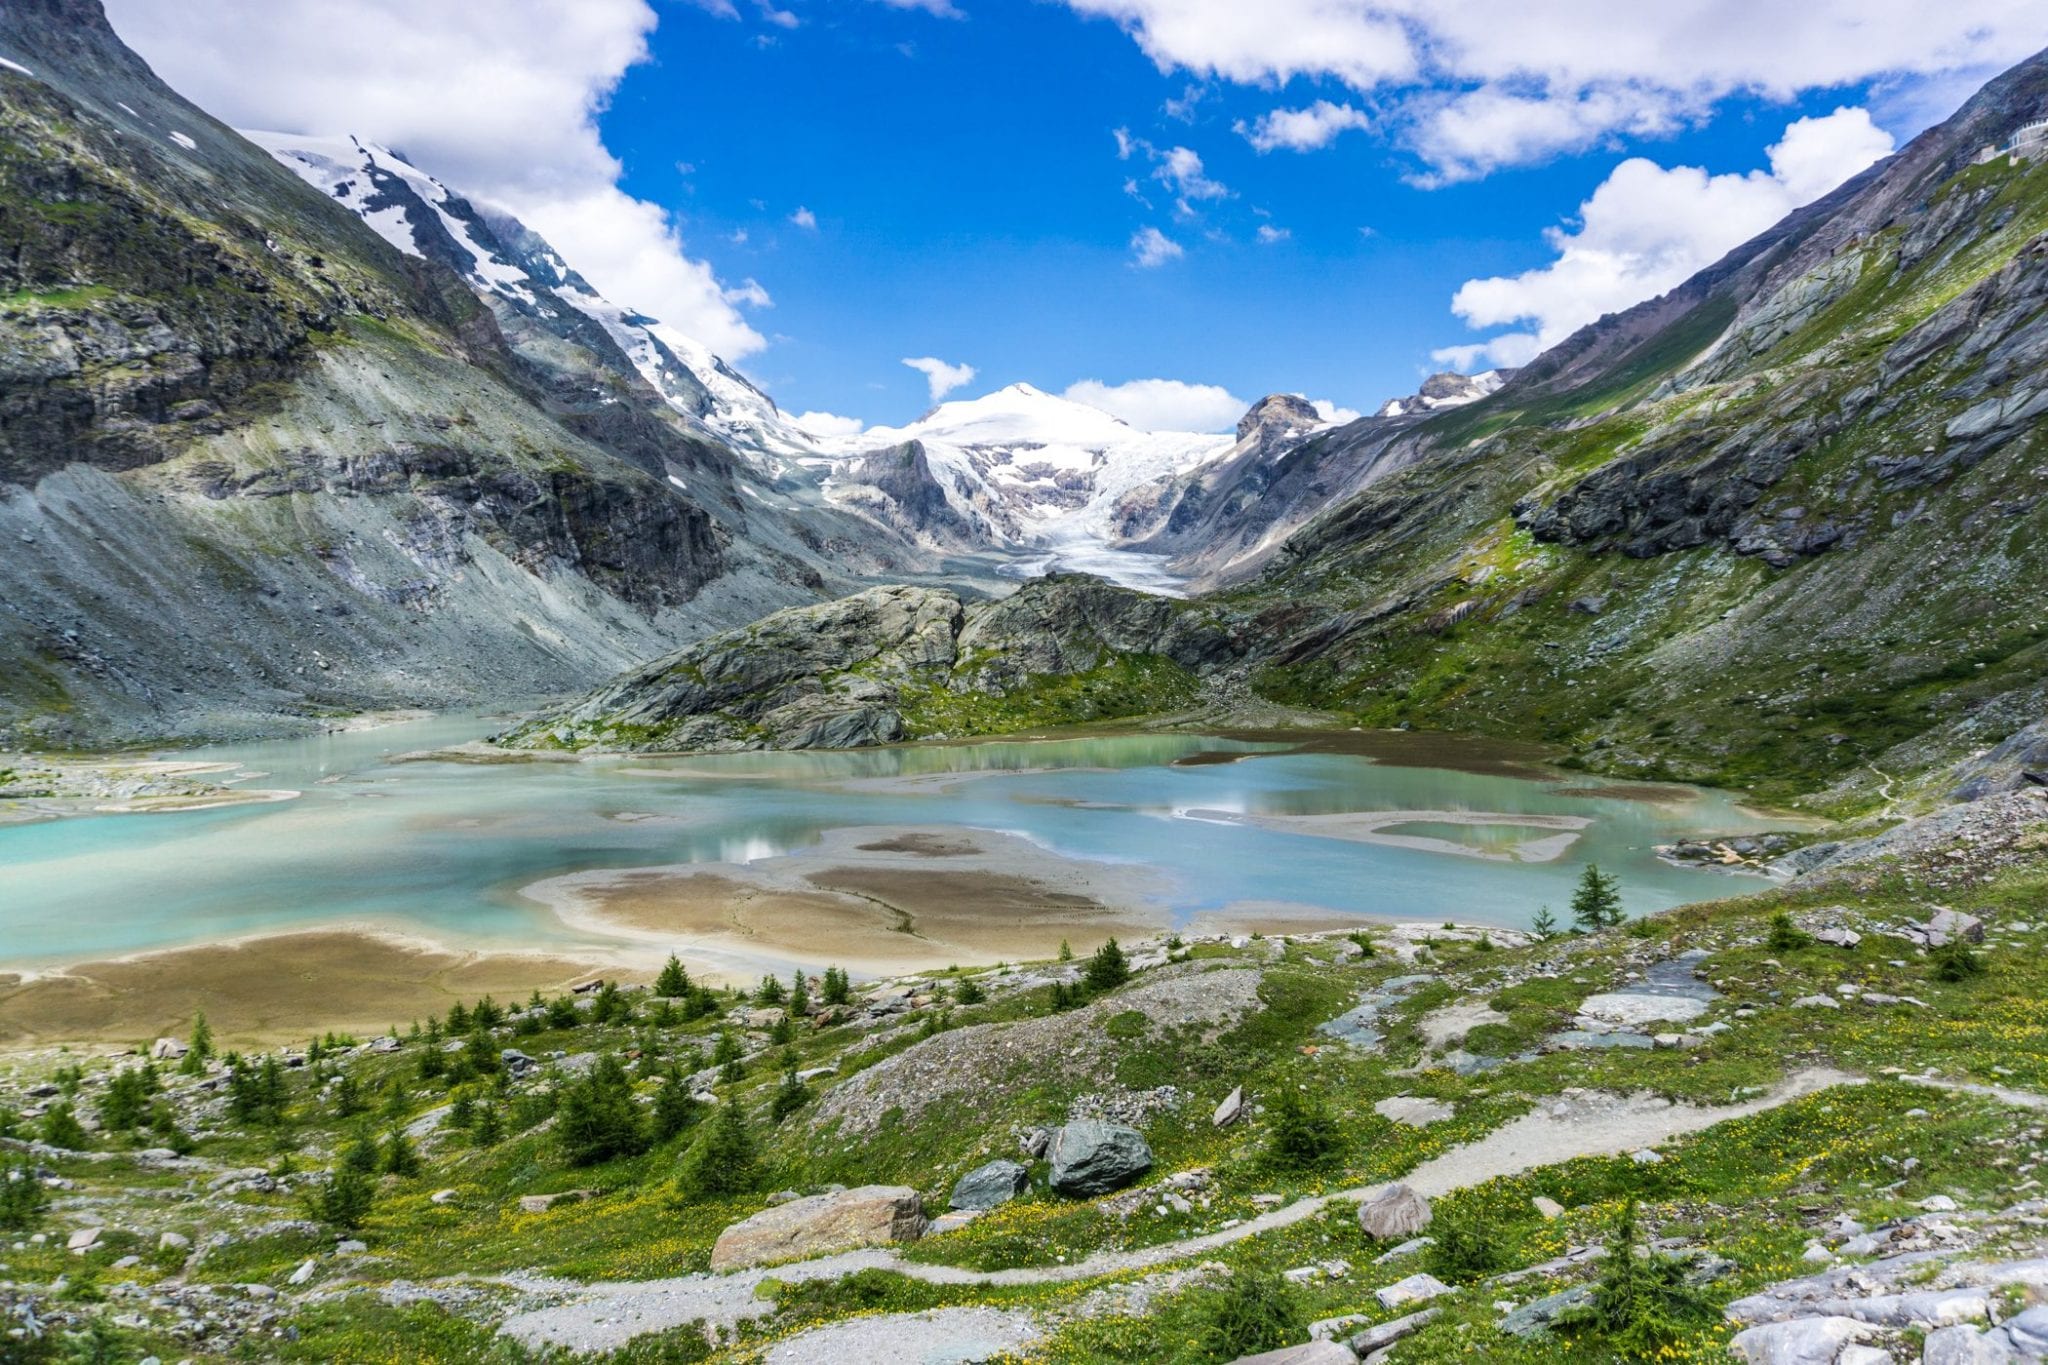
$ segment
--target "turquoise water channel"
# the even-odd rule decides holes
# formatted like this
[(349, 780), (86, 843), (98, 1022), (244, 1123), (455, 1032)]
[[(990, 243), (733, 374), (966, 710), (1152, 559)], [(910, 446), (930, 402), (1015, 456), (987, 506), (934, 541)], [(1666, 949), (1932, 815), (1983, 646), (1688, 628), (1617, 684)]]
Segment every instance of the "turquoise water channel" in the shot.
[[(807, 848), (826, 830), (851, 826), (962, 826), (1017, 834), (1066, 859), (1142, 864), (1160, 873), (1160, 900), (1179, 918), (1247, 903), (1365, 916), (1525, 925), (1543, 903), (1561, 912), (1587, 860), (1619, 873), (1628, 907), (1638, 913), (1735, 893), (1751, 882), (1659, 862), (1651, 846), (1684, 835), (1757, 828), (1726, 794), (1671, 787), (1659, 801), (1578, 775), (1460, 771), (1200, 735), (1133, 735), (901, 747), (853, 752), (756, 754), (501, 765), (392, 761), (397, 755), (476, 738), (493, 728), (485, 719), (447, 717), (384, 729), (179, 753), (246, 764), (249, 787), (298, 789), (296, 801), (189, 812), (95, 816), (0, 828), (0, 965), (70, 962), (257, 933), (369, 922), (469, 946), (565, 947), (589, 941), (519, 889), (562, 872), (744, 862)], [(1425, 813), (1384, 832), (1459, 843), (1497, 856), (1358, 842), (1235, 820), (1381, 810)], [(1592, 822), (1555, 862), (1516, 862), (1511, 850), (1554, 829), (1457, 823), (1459, 813), (1581, 817)], [(945, 785), (939, 774), (978, 775)]]

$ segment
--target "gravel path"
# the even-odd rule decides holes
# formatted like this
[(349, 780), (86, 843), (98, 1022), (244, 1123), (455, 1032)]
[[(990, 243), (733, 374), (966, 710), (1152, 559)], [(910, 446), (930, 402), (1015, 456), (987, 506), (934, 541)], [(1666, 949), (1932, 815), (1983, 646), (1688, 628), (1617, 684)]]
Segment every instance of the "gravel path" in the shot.
[[(698, 1274), (662, 1280), (589, 1284), (513, 1277), (506, 1282), (529, 1293), (563, 1301), (507, 1318), (499, 1330), (531, 1347), (550, 1345), (578, 1351), (614, 1350), (636, 1336), (677, 1327), (700, 1317), (715, 1328), (769, 1313), (771, 1306), (753, 1296), (761, 1280), (835, 1279), (865, 1268), (885, 1268), (928, 1283), (1001, 1286), (1063, 1283), (1183, 1261), (1316, 1216), (1331, 1203), (1360, 1201), (1384, 1186), (1365, 1186), (1308, 1198), (1205, 1236), (1127, 1251), (1101, 1252), (1071, 1265), (1018, 1268), (991, 1272), (905, 1262), (892, 1250), (876, 1249), (724, 1275)], [(1771, 1109), (1837, 1085), (1861, 1084), (1861, 1077), (1818, 1067), (1797, 1073), (1763, 1096), (1736, 1105), (1707, 1107), (1678, 1104), (1651, 1095), (1621, 1096), (1605, 1092), (1569, 1093), (1479, 1139), (1420, 1165), (1401, 1181), (1432, 1198), (1495, 1178), (1583, 1157), (1620, 1155)], [(864, 1320), (871, 1331), (886, 1332), (891, 1322), (917, 1323), (919, 1350), (943, 1349), (930, 1323), (945, 1314), (888, 1315)], [(837, 1359), (956, 1360), (973, 1356), (841, 1355)], [(792, 1360), (831, 1359), (821, 1355), (787, 1357)]]
[(849, 1319), (794, 1336), (774, 1346), (765, 1357), (766, 1365), (847, 1365), (851, 1362), (889, 1362), (893, 1365), (964, 1365), (1025, 1347), (1043, 1335), (1034, 1315), (1025, 1311), (970, 1307)]

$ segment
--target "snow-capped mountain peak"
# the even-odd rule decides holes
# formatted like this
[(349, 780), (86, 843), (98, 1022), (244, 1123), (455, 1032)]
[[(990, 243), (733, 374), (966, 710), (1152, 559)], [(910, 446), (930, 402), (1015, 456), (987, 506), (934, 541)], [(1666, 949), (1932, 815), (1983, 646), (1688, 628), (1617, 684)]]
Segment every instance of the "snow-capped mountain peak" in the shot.
[(594, 321), (645, 380), (675, 408), (712, 437), (773, 466), (777, 459), (809, 451), (812, 442), (774, 402), (704, 345), (657, 320), (606, 299), (547, 242), (506, 210), (472, 202), (386, 146), (354, 137), (317, 137), (247, 130), (243, 134), (315, 187), (344, 205), (400, 251), (446, 264), (487, 298), (557, 333)]
[(1386, 401), (1373, 415), (1380, 417), (1411, 416), (1469, 404), (1496, 392), (1514, 372), (1496, 369), (1469, 375), (1453, 372), (1443, 372), (1429, 376), (1416, 394)]

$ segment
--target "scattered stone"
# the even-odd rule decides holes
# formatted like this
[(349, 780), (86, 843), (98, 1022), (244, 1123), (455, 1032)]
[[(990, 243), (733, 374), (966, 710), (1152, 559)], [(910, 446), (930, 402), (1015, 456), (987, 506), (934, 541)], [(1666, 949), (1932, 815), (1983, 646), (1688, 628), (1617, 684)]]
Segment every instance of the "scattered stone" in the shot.
[(519, 1196), (518, 1204), (521, 1211), (527, 1213), (545, 1213), (558, 1203), (582, 1201), (594, 1197), (595, 1191), (583, 1189), (562, 1192)]
[(1318, 1320), (1309, 1324), (1309, 1334), (1312, 1340), (1334, 1340), (1368, 1323), (1370, 1319), (1368, 1315), (1361, 1313), (1352, 1313)]
[(341, 1255), (353, 1255), (366, 1253), (368, 1249), (367, 1243), (357, 1239), (346, 1239), (337, 1243), (336, 1254)]
[(1532, 1205), (1539, 1214), (1547, 1220), (1553, 1220), (1563, 1216), (1566, 1211), (1563, 1205), (1546, 1196), (1537, 1196), (1532, 1199)]
[(177, 1232), (167, 1231), (159, 1235), (158, 1248), (164, 1250), (189, 1250), (192, 1244), (190, 1238)]
[(1435, 1244), (1435, 1238), (1423, 1236), (1408, 1240), (1375, 1257), (1374, 1264), (1381, 1265), (1415, 1254)]
[(1413, 1334), (1440, 1316), (1441, 1309), (1429, 1308), (1372, 1326), (1350, 1338), (1347, 1344), (1354, 1355), (1363, 1358), (1389, 1347)]
[(1028, 1159), (1036, 1160), (1044, 1157), (1051, 1141), (1052, 1130), (1042, 1126), (1035, 1126), (1021, 1130), (1018, 1135), (1019, 1147), (1021, 1151)]
[(1915, 1206), (1926, 1212), (1955, 1212), (1959, 1206), (1952, 1197), (1938, 1194), (1925, 1197)]
[(309, 1258), (301, 1263), (288, 1277), (287, 1283), (294, 1286), (303, 1285), (310, 1281), (315, 1271), (316, 1262)]
[(867, 1186), (808, 1197), (762, 1211), (723, 1230), (714, 1246), (710, 1264), (714, 1271), (917, 1239), (928, 1228), (918, 1194), (910, 1188), (898, 1186)]
[(450, 1188), (445, 1188), (436, 1191), (430, 1195), (430, 1205), (443, 1206), (452, 1203), (457, 1197), (457, 1190)]
[(1243, 1088), (1240, 1086), (1233, 1089), (1219, 1105), (1215, 1111), (1212, 1120), (1212, 1125), (1217, 1128), (1224, 1128), (1235, 1122), (1241, 1117), (1244, 1107)]
[(1982, 943), (1985, 935), (1983, 924), (1979, 918), (1952, 910), (1945, 909), (1937, 912), (1924, 927), (1926, 945), (1939, 948), (1955, 938), (1961, 938), (1973, 943)]
[(949, 1207), (954, 1210), (987, 1210), (1007, 1202), (1023, 1192), (1028, 1186), (1028, 1170), (1023, 1164), (1009, 1159), (996, 1159), (962, 1175), (951, 1191)]
[(1862, 935), (1856, 931), (1844, 928), (1827, 927), (1815, 930), (1812, 936), (1819, 943), (1846, 949), (1855, 948), (1862, 940)]
[(1347, 1347), (1328, 1340), (1313, 1340), (1304, 1344), (1238, 1358), (1232, 1365), (1357, 1365), (1358, 1357)]
[(930, 1220), (926, 1236), (939, 1235), (959, 1230), (967, 1226), (985, 1211), (977, 1209), (955, 1209)]
[(1533, 1301), (1507, 1314), (1499, 1324), (1503, 1333), (1527, 1338), (1546, 1332), (1559, 1316), (1572, 1309), (1590, 1304), (1593, 1295), (1589, 1286), (1579, 1285)]
[(96, 1247), (104, 1230), (96, 1226), (77, 1230), (70, 1234), (66, 1244), (67, 1250), (76, 1253), (81, 1253)]
[(1397, 1183), (1387, 1187), (1361, 1204), (1357, 1213), (1361, 1229), (1376, 1240), (1390, 1242), (1401, 1241), (1418, 1234), (1431, 1223), (1432, 1213), (1429, 1201), (1407, 1185)]
[(1439, 1100), (1410, 1096), (1397, 1096), (1381, 1100), (1374, 1105), (1375, 1112), (1392, 1121), (1413, 1127), (1422, 1127), (1450, 1119), (1454, 1113), (1452, 1106)]
[(1450, 1287), (1427, 1273), (1417, 1273), (1375, 1291), (1375, 1297), (1383, 1307), (1394, 1308), (1409, 1303), (1424, 1302), (1451, 1292)]
[(1815, 1008), (1837, 1010), (1841, 1008), (1840, 1002), (1829, 996), (1815, 995), (1809, 995), (1796, 999), (1791, 1002), (1793, 1008)]
[(1054, 1133), (1047, 1153), (1052, 1165), (1049, 1183), (1053, 1191), (1073, 1197), (1088, 1197), (1108, 1193), (1131, 1183), (1151, 1168), (1154, 1158), (1142, 1135), (1131, 1128), (1088, 1118), (1066, 1123)]

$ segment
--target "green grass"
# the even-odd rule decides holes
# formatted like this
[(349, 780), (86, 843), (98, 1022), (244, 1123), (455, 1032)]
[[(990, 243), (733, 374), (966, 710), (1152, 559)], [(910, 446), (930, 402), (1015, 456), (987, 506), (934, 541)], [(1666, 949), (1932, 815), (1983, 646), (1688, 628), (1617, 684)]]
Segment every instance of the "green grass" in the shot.
[(978, 736), (1057, 726), (1077, 725), (1185, 709), (1201, 696), (1200, 679), (1173, 660), (1157, 655), (1125, 655), (1084, 673), (1037, 675), (999, 695), (988, 691), (957, 691), (945, 685), (903, 689), (902, 711), (907, 735), (912, 738)]

